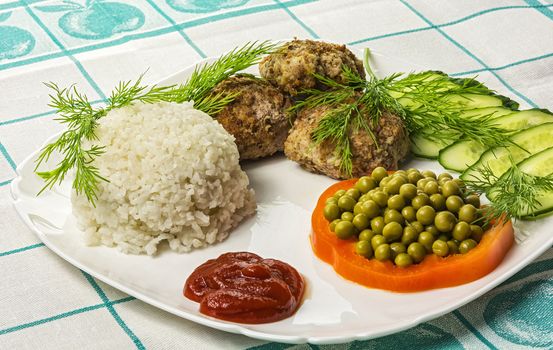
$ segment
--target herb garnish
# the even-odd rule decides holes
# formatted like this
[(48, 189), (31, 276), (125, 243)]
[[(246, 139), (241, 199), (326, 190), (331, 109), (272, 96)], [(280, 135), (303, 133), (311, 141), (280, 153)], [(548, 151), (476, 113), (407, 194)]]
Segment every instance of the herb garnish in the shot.
[(509, 168), (505, 173), (498, 177), (488, 164), (483, 164), (477, 176), (463, 180), (469, 192), (480, 194), (485, 194), (490, 199), (491, 204), (485, 208), (483, 219), (487, 222), (506, 216), (506, 219), (520, 219), (532, 217), (535, 212), (541, 207), (540, 196), (548, 192), (553, 192), (553, 174), (546, 176), (536, 176), (528, 174), (522, 171), (511, 157), (510, 160), (511, 163)]
[[(194, 107), (210, 115), (215, 114), (234, 99), (236, 95), (211, 95), (210, 92), (218, 83), (236, 73), (258, 63), (263, 55), (271, 53), (277, 48), (277, 44), (266, 41), (259, 43), (249, 43), (228, 53), (211, 63), (207, 63), (196, 68), (189, 79), (183, 85), (163, 86), (142, 86), (142, 75), (134, 82), (122, 82), (115, 88), (104, 107), (94, 109), (86, 95), (79, 93), (76, 87), (62, 88), (51, 82), (46, 84), (53, 92), (49, 106), (57, 110), (59, 117), (54, 119), (68, 126), (58, 139), (44, 147), (36, 162), (35, 172), (45, 181), (45, 185), (38, 194), (62, 181), (71, 169), (75, 169), (75, 177), (72, 185), (77, 194), (84, 194), (93, 205), (99, 181), (107, 181), (93, 164), (93, 160), (104, 152), (104, 146), (93, 146), (88, 149), (83, 147), (83, 140), (97, 140), (95, 130), (99, 119), (105, 116), (110, 110), (126, 106), (135, 102), (154, 103), (163, 101), (181, 103), (187, 101), (194, 101)], [(54, 152), (59, 152), (64, 156), (54, 169), (47, 171), (37, 171), (40, 165), (48, 160)]]
[(407, 74), (397, 73), (380, 79), (376, 77), (368, 62), (370, 53), (365, 50), (365, 68), (369, 77), (364, 79), (347, 67), (342, 68), (345, 83), (339, 83), (316, 74), (314, 75), (326, 86), (326, 90), (308, 89), (301, 92), (307, 98), (291, 108), (295, 111), (318, 106), (326, 106), (330, 107), (312, 133), (312, 139), (316, 145), (328, 139), (335, 143), (335, 152), (341, 157), (340, 167), (351, 176), (352, 166), (352, 154), (350, 148), (350, 132), (363, 127), (376, 142), (373, 130), (383, 113), (388, 112), (395, 114), (402, 118), (410, 135), (420, 135), (431, 140), (441, 140), (453, 142), (461, 137), (477, 141), (488, 147), (511, 143), (508, 137), (511, 132), (498, 127), (494, 122), (493, 115), (474, 117), (460, 116), (466, 109), (464, 101), (451, 98), (470, 95), (489, 95), (493, 92), (474, 79), (454, 79), (442, 73), (431, 71)]

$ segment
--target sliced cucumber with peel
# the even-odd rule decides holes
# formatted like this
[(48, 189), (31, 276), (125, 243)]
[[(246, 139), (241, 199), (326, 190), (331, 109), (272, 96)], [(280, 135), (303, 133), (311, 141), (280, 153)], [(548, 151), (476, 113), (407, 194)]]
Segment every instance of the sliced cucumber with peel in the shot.
[[(439, 151), (452, 143), (450, 140), (432, 140), (416, 134), (411, 136), (411, 151), (417, 156), (425, 158), (434, 159), (438, 157)], [(494, 106), (494, 107), (475, 108), (467, 110), (460, 115), (461, 117), (470, 118), (491, 116), (496, 117), (513, 113), (513, 110), (503, 107)], [(453, 134), (455, 138), (461, 137), (461, 133)]]
[(515, 163), (517, 163), (552, 146), (553, 146), (553, 122), (534, 126), (519, 132), (510, 137), (511, 141), (519, 147), (512, 145), (492, 148), (483, 153), (476, 163), (475, 163), (463, 172), (460, 178), (464, 180), (474, 180), (481, 179), (481, 172), (484, 166), (488, 166), (495, 176), (499, 177), (505, 173), (511, 165), (511, 157)]
[[(487, 147), (477, 141), (469, 140), (460, 140), (439, 151), (438, 159), (441, 165), (450, 170), (461, 172), (467, 169), (470, 165), (474, 164), (487, 149)], [(534, 109), (523, 111), (516, 111), (496, 119), (495, 121), (498, 126), (506, 130), (521, 130), (533, 126), (550, 122), (553, 122), (553, 114), (547, 110)]]
[[(497, 96), (491, 95), (469, 94), (462, 94), (458, 95), (449, 95), (446, 100), (458, 103), (464, 107), (464, 108), (471, 109), (486, 107), (500, 107), (504, 105), (504, 99)], [(417, 103), (408, 97), (401, 97), (397, 100), (400, 104), (408, 109), (415, 109), (420, 107), (420, 103)]]
[[(543, 177), (553, 174), (553, 147), (550, 147), (525, 159), (517, 164), (518, 167), (522, 172), (530, 175)], [(534, 219), (553, 213), (553, 192), (546, 192), (538, 195), (537, 200), (541, 204), (531, 212), (528, 212), (521, 217), (525, 220)], [(493, 202), (493, 194), (488, 194)]]

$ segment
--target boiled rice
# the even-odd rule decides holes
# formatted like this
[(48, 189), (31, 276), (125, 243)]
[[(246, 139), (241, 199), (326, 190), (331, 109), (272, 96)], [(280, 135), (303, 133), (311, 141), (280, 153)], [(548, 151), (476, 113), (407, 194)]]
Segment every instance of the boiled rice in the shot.
[(93, 144), (105, 146), (105, 153), (94, 160), (94, 164), (109, 182), (100, 182), (94, 208), (83, 195), (72, 194), (73, 213), (81, 230), (85, 232), (86, 244), (116, 247), (124, 253), (152, 255), (156, 252), (160, 243), (166, 240), (173, 251), (184, 252), (223, 240), (236, 225), (255, 211), (254, 191), (248, 188), (249, 182), (247, 175), (239, 166), (239, 155), (233, 137), (208, 115), (193, 108), (191, 103), (166, 103), (146, 104), (138, 103), (133, 105), (113, 110), (100, 120), (96, 132), (99, 139), (84, 146), (89, 147)]

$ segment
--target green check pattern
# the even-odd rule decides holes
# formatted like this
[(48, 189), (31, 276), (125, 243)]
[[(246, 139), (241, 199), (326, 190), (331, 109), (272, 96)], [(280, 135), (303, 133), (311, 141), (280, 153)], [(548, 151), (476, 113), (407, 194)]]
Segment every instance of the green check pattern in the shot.
[(203, 58), (217, 55), (246, 41), (295, 37), (322, 38), (361, 48), (365, 47), (421, 65), (445, 71), (455, 76), (478, 76), (494, 89), (517, 100), (526, 108), (553, 108), (553, 0), (456, 1), (452, 0), (323, 1), (307, 0), (139, 0), (0, 0), (0, 269), (3, 281), (0, 290), (0, 349), (71, 349), (80, 348), (163, 349), (167, 348), (228, 349), (518, 349), (553, 349), (553, 249), (549, 251), (516, 275), (479, 299), (451, 313), (403, 332), (373, 340), (323, 346), (270, 343), (213, 330), (165, 313), (98, 281), (63, 261), (50, 251), (21, 223), (12, 206), (9, 187), (18, 163), (61, 128), (54, 120), (55, 114), (48, 106), (47, 90), (40, 82), (54, 81), (64, 85), (77, 84), (95, 103), (102, 103), (118, 81), (132, 79), (149, 68), (146, 78), (154, 82)]

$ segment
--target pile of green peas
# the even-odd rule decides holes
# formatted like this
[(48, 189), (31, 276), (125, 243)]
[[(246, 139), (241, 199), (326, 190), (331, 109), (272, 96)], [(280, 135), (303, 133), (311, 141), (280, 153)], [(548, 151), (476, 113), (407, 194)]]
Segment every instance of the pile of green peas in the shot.
[(429, 253), (444, 257), (454, 254), (465, 254), (476, 246), (485, 232), (478, 219), (481, 217), (479, 196), (466, 193), (463, 181), (452, 177), (449, 173), (443, 173), (438, 176), (430, 170), (420, 171), (416, 169), (399, 170), (389, 175), (385, 168), (379, 167), (374, 169), (370, 176), (361, 177), (351, 189), (338, 191), (331, 197), (327, 199), (323, 214), (330, 224), (330, 229), (340, 239), (358, 238), (355, 248), (357, 254), (382, 261), (391, 260), (396, 266), (405, 267), (421, 262)]

